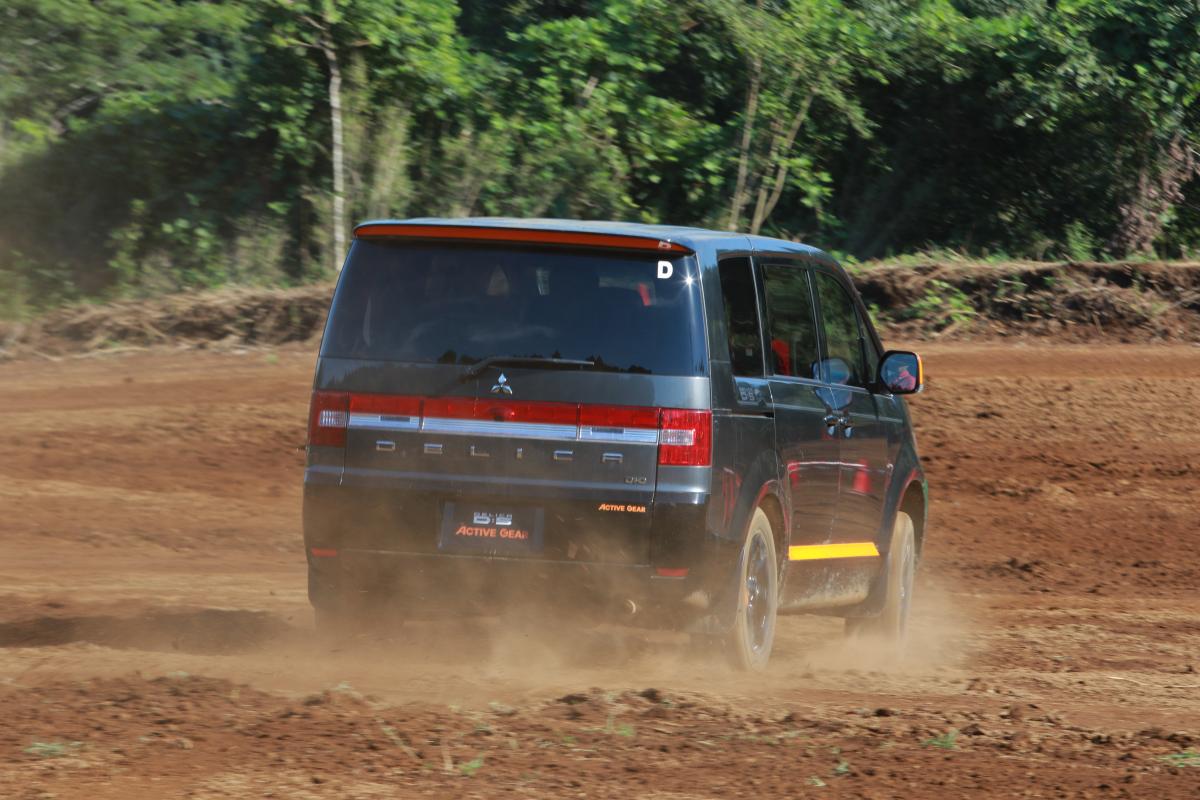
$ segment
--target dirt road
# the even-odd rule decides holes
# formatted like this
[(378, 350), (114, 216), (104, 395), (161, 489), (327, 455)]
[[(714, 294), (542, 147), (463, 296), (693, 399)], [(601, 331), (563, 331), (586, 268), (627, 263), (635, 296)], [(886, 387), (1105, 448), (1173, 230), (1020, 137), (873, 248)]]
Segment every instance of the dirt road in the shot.
[(561, 640), (492, 620), (405, 627), (397, 637), (332, 650), (313, 641), (299, 537), (299, 493), (311, 352), (301, 349), (236, 353), (173, 352), (0, 364), (0, 798), (446, 797), (547, 796), (668, 798), (751, 797), (1200, 797), (1200, 347), (942, 345), (928, 349), (930, 391), (913, 402), (934, 494), (930, 537), (918, 589), (914, 656), (905, 665), (840, 641), (837, 620), (787, 617), (770, 671), (752, 679), (692, 660), (673, 638), (600, 628)]

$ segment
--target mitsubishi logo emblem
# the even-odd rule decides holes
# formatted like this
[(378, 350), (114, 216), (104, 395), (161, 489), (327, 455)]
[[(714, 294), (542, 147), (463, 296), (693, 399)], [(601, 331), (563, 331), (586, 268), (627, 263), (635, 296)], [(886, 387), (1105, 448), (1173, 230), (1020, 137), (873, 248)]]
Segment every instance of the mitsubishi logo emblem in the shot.
[(500, 394), (513, 395), (513, 389), (508, 383), (506, 376), (502, 373), (499, 377), (497, 382), (491, 389), (491, 393), (496, 394)]

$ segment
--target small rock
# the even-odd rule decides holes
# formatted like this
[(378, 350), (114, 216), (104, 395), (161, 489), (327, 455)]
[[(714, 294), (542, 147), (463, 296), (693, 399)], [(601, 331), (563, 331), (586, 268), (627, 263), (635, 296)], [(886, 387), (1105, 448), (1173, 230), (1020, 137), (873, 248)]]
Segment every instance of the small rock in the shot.
[(588, 695), (580, 693), (571, 693), (558, 698), (558, 702), (570, 705), (580, 704), (588, 701)]
[(496, 702), (489, 703), (489, 707), (493, 713), (499, 716), (506, 717), (514, 716), (518, 713), (516, 708)]

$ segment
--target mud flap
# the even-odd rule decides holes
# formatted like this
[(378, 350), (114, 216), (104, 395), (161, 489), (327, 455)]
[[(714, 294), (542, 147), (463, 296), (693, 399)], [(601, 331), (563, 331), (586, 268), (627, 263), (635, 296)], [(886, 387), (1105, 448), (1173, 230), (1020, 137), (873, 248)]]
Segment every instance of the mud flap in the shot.
[(859, 604), (836, 610), (836, 615), (848, 618), (871, 618), (879, 616), (886, 601), (887, 595), (890, 555), (890, 550), (884, 557), (884, 565), (879, 575), (872, 579), (867, 598)]
[(686, 633), (703, 635), (720, 636), (730, 632), (734, 626), (738, 605), (738, 593), (740, 582), (741, 563), (740, 558), (735, 560), (727, 576), (720, 584), (709, 605), (709, 613), (698, 616), (684, 628)]
[(312, 563), (311, 558), (308, 567), (308, 598), (311, 606), (322, 609), (331, 610), (339, 606), (341, 601), (337, 569), (320, 569)]
[(891, 544), (889, 539), (887, 552), (883, 553), (883, 562), (882, 567), (878, 575), (872, 579), (867, 598), (857, 605), (835, 610), (835, 615), (850, 618), (873, 618), (879, 616), (887, 600), (888, 580), (890, 574)]

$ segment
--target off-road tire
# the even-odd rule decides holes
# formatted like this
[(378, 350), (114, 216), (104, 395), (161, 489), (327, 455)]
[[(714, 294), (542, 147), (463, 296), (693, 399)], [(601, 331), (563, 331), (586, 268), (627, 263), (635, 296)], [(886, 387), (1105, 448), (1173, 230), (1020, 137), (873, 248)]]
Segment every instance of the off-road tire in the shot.
[(903, 652), (907, 642), (917, 558), (915, 531), (911, 518), (904, 512), (897, 512), (887, 557), (886, 576), (887, 583), (885, 599), (880, 613), (877, 617), (847, 618), (844, 623), (847, 637), (872, 637), (884, 641), (899, 654)]
[(724, 650), (732, 665), (739, 670), (756, 671), (765, 669), (770, 658), (776, 630), (779, 594), (779, 568), (771, 523), (762, 508), (755, 510), (739, 559), (738, 570), (738, 593), (735, 619), (732, 628), (726, 636)]

